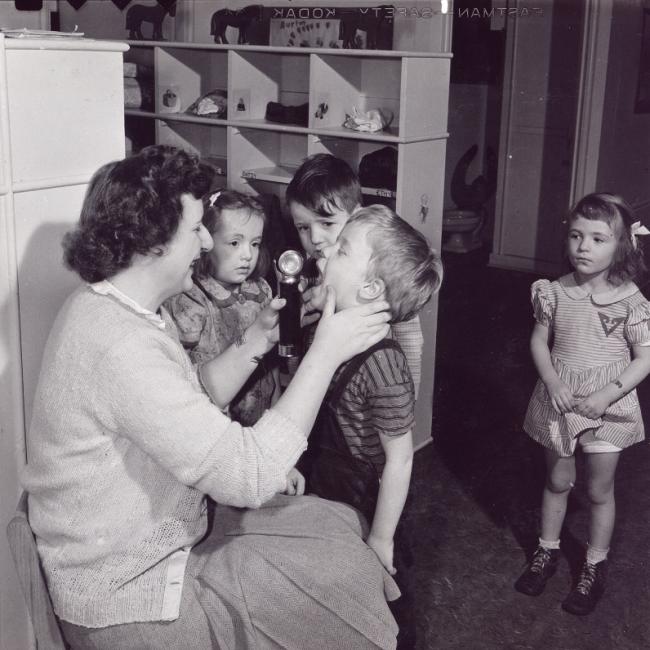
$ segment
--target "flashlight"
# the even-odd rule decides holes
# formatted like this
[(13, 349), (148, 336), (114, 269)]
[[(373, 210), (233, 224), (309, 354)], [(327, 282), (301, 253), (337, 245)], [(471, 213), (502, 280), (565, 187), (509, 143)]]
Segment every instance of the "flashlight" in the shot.
[(286, 250), (279, 257), (277, 261), (277, 268), (279, 272), (278, 284), (279, 290), (279, 297), (285, 299), (286, 303), (279, 313), (279, 337), (278, 352), (281, 357), (292, 357), (299, 356), (301, 352), (301, 310), (302, 298), (299, 288), (300, 274), (304, 263), (302, 255), (294, 250)]

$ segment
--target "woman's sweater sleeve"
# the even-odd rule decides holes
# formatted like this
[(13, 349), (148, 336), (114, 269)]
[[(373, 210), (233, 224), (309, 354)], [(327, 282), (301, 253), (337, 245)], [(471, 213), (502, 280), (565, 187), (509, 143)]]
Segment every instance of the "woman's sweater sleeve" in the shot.
[(146, 342), (140, 337), (125, 341), (113, 347), (96, 373), (99, 378), (96, 391), (92, 398), (95, 403), (95, 412), (109, 435), (129, 440), (140, 448), (154, 461), (175, 476), (182, 483), (208, 494), (220, 503), (244, 507), (257, 507), (285, 487), (287, 474), (306, 447), (306, 435), (289, 420), (271, 410), (266, 412), (254, 427), (246, 428), (228, 419), (201, 390), (193, 374), (193, 369), (182, 348), (171, 338), (161, 332)]

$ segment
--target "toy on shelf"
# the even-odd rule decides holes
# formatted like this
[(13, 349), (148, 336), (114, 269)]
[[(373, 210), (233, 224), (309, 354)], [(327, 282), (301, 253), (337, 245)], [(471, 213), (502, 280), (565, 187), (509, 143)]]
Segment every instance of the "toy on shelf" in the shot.
[(226, 28), (229, 26), (239, 29), (237, 44), (248, 44), (247, 35), (247, 31), (250, 25), (254, 20), (261, 21), (263, 16), (263, 5), (250, 5), (238, 10), (222, 9), (217, 11), (212, 15), (210, 34), (214, 36), (214, 42), (217, 43), (227, 44), (226, 33)]
[(173, 18), (176, 13), (176, 2), (163, 6), (159, 4), (151, 6), (137, 4), (132, 6), (127, 10), (126, 17), (125, 27), (129, 32), (129, 39), (136, 40), (145, 40), (142, 31), (142, 23), (147, 22), (152, 24), (152, 33), (151, 40), (163, 40), (162, 29), (162, 24), (167, 12)]

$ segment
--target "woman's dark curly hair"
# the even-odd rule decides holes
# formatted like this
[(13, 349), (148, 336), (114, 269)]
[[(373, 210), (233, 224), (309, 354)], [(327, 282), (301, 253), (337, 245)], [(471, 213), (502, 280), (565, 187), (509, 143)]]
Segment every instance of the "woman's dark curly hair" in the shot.
[(647, 271), (644, 259), (640, 238), (632, 235), (631, 227), (636, 220), (631, 206), (619, 196), (608, 192), (589, 194), (579, 200), (571, 210), (566, 221), (569, 230), (572, 222), (579, 217), (591, 220), (598, 220), (607, 223), (618, 238), (618, 243), (613, 262), (608, 273), (608, 280), (615, 285), (620, 285), (628, 281), (638, 282), (643, 279)]
[(66, 234), (63, 241), (64, 261), (69, 268), (75, 271), (87, 282), (97, 282), (111, 277), (130, 266), (135, 254), (161, 254), (176, 232), (182, 216), (181, 194), (189, 194), (200, 200), (210, 189), (214, 174), (212, 168), (200, 162), (196, 156), (170, 146), (157, 145), (147, 147), (123, 160), (109, 163), (100, 168), (91, 180), (84, 199), (79, 222), (74, 230)]
[[(258, 258), (256, 266), (249, 277), (255, 279), (265, 276), (269, 269), (271, 258), (268, 248), (265, 244), (268, 221), (262, 204), (254, 197), (232, 190), (221, 190), (205, 197), (203, 223), (211, 236), (221, 227), (221, 215), (223, 210), (247, 210), (249, 215), (257, 215), (262, 219), (264, 230)], [(195, 267), (195, 276), (199, 278), (208, 276), (216, 277), (216, 271), (211, 252), (203, 252), (199, 261)]]

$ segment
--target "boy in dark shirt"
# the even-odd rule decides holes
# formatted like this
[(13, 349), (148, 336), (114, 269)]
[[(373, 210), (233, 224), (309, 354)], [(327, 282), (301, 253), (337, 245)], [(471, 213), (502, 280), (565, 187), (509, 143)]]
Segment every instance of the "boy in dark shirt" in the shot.
[[(309, 443), (308, 490), (322, 497), (345, 502), (358, 508), (368, 519), (370, 530), (366, 541), (403, 590), (405, 568), (399, 553), (394, 554), (394, 539), (409, 488), (413, 453), (411, 430), (413, 425), (415, 400), (414, 387), (407, 361), (398, 343), (393, 338), (386, 338), (362, 354), (355, 357), (337, 370), (323, 403)], [(377, 205), (357, 210), (342, 229), (335, 244), (324, 249), (324, 258), (319, 261), (324, 285), (336, 290), (336, 310), (385, 298), (391, 306), (392, 323), (412, 319), (439, 288), (442, 277), (441, 261), (420, 233), (385, 206)]]

